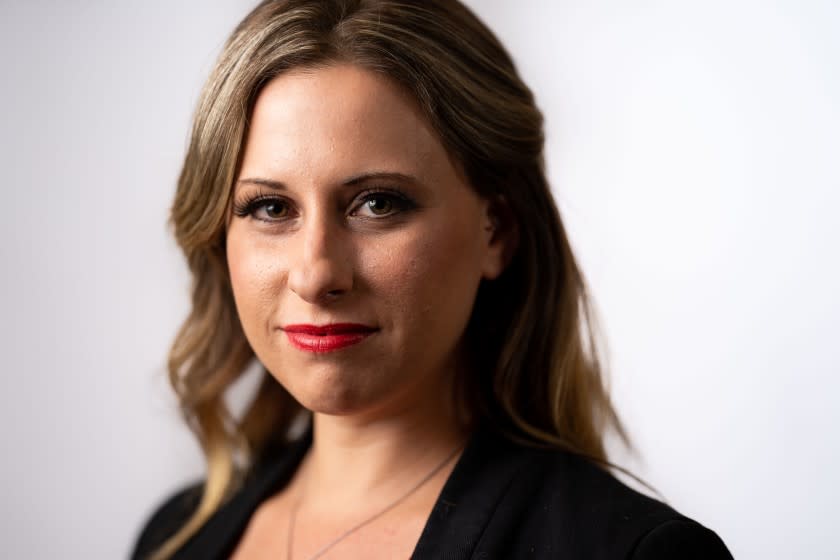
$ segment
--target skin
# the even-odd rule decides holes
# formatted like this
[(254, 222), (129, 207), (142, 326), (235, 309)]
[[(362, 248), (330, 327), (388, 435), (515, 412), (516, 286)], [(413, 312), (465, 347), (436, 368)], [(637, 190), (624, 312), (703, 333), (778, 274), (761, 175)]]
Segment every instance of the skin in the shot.
[[(246, 336), (262, 364), (302, 405), (314, 412), (314, 445), (287, 487), (257, 510), (236, 553), (237, 560), (277, 556), (284, 553), (290, 504), (300, 502), (295, 529), (295, 557), (304, 559), (338, 535), (401, 496), (463, 443), (466, 435), (449, 398), (454, 373), (464, 365), (460, 344), (481, 280), (495, 278), (503, 271), (508, 240), (494, 232), (493, 206), (475, 193), (411, 98), (384, 77), (348, 64), (291, 71), (273, 79), (261, 92), (255, 104), (227, 228), (227, 256), (235, 301)], [(436, 498), (455, 462), (453, 457), (433, 479), (396, 508), (335, 546), (324, 558), (363, 555), (369, 558), (407, 557), (413, 549)], [(329, 353), (307, 353), (291, 345), (283, 326), (301, 323), (320, 325), (339, 322), (362, 323), (377, 330), (359, 344)]]

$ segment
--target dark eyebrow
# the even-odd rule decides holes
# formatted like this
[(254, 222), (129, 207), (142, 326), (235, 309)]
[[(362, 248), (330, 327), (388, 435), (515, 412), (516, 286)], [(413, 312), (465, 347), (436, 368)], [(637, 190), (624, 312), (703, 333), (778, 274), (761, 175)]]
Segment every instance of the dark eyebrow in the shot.
[[(396, 172), (367, 172), (352, 176), (345, 180), (342, 184), (346, 186), (355, 186), (370, 181), (380, 180), (401, 182), (413, 184), (419, 184), (418, 179), (410, 175)], [(256, 177), (239, 179), (236, 183), (247, 184), (252, 184), (267, 187), (276, 190), (287, 190), (286, 186), (283, 182), (263, 178)]]

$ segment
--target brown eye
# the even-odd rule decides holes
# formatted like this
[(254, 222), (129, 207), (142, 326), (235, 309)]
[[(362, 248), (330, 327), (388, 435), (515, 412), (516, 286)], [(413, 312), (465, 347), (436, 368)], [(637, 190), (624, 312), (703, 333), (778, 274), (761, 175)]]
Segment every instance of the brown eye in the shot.
[(263, 209), (266, 217), (270, 219), (280, 219), (285, 217), (288, 213), (288, 209), (287, 205), (280, 201), (266, 201), (263, 205)]
[(265, 222), (274, 222), (283, 221), (292, 217), (294, 208), (288, 200), (274, 196), (257, 195), (252, 198), (234, 202), (233, 211), (237, 216), (244, 218), (248, 217)]
[(386, 215), (393, 211), (393, 202), (384, 196), (375, 196), (366, 201), (365, 205), (372, 214), (377, 215)]
[(351, 214), (362, 218), (375, 219), (377, 218), (382, 219), (391, 217), (416, 208), (416, 204), (405, 195), (398, 191), (381, 191), (367, 192), (360, 196), (360, 201)]

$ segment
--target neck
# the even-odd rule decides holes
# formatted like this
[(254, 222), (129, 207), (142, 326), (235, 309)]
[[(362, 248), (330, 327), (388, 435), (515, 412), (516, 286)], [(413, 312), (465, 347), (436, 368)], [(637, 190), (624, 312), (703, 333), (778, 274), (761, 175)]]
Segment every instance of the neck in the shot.
[[(424, 399), (415, 399), (410, 406), (395, 407), (399, 412), (390, 414), (333, 416), (315, 413), (313, 419), (313, 445), (301, 468), (304, 472), (306, 501), (310, 508), (336, 511), (337, 504), (371, 503), (374, 499), (384, 503), (404, 492), (443, 462), (465, 443), (468, 430), (458, 418), (453, 406), (437, 392)], [(454, 465), (453, 461), (448, 461), (444, 471), (449, 472)]]

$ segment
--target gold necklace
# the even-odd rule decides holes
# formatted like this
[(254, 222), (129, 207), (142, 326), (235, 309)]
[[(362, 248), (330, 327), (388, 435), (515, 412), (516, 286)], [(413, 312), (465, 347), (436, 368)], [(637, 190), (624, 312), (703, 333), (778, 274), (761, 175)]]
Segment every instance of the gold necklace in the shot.
[[(353, 533), (377, 519), (401, 503), (425, 484), (447, 464), (452, 460), (463, 447), (463, 445), (459, 445), (456, 449), (447, 456), (441, 463), (436, 466), (404, 494), (379, 511), (348, 529), (324, 545), (308, 558), (308, 560), (314, 560), (320, 557), (338, 543)], [(298, 510), (302, 501), (302, 495), (294, 504), (289, 516), (289, 523), (287, 533), (287, 549), (286, 560), (292, 560), (293, 537), (296, 519)]]

